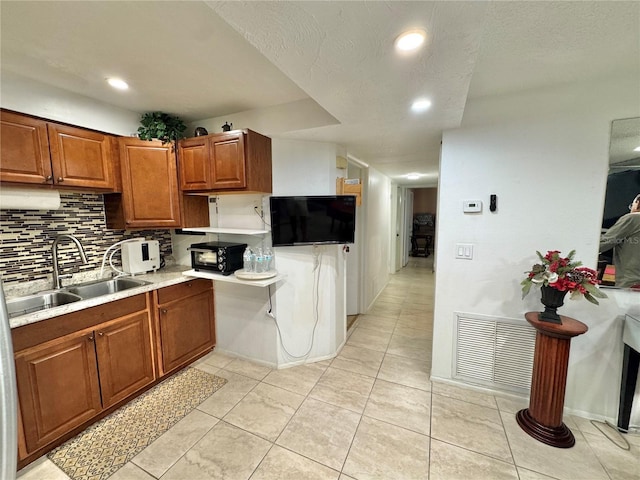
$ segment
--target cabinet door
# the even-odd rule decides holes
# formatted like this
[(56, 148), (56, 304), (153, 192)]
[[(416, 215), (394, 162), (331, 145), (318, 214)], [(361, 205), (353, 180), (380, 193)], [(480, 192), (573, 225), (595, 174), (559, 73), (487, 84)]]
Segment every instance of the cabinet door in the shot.
[(52, 184), (52, 174), (46, 123), (41, 120), (5, 111), (0, 111), (0, 181), (35, 184)]
[(32, 452), (52, 441), (101, 412), (101, 405), (93, 331), (83, 331), (54, 340), (17, 354), (16, 359), (16, 372), (19, 398), (27, 450)]
[(69, 126), (47, 123), (49, 135), (51, 154), (51, 162), (53, 167), (54, 183), (61, 186), (74, 187), (83, 187), (114, 190), (113, 160), (111, 146), (111, 137), (100, 133)]
[(96, 329), (96, 345), (103, 407), (108, 407), (127, 397), (155, 380), (151, 345), (150, 322), (148, 312), (144, 311), (116, 321)]
[(209, 290), (202, 293), (159, 306), (159, 317), (162, 358), (162, 372), (166, 373), (183, 365), (198, 355), (213, 347), (215, 343), (215, 332), (213, 300), (213, 291)]
[(179, 151), (179, 157), (178, 161), (179, 165), (180, 188), (184, 191), (194, 191), (211, 189), (211, 165), (209, 151), (209, 143), (207, 137), (195, 137), (180, 142)]
[(125, 221), (126, 227), (180, 227), (180, 207), (179, 203), (176, 161), (172, 144), (163, 144), (159, 141), (146, 141), (134, 138), (124, 137), (119, 139)]
[(243, 131), (226, 135), (220, 135), (210, 138), (210, 152), (213, 164), (211, 189), (233, 189), (246, 187), (245, 160), (245, 145)]

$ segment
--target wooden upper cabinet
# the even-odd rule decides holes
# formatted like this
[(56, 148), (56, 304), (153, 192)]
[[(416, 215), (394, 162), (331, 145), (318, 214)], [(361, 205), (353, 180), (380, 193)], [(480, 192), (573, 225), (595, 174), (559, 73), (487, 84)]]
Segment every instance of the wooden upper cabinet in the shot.
[(179, 143), (180, 153), (179, 157), (180, 185), (182, 191), (230, 193), (272, 193), (271, 150), (271, 139), (251, 130), (236, 130), (233, 131), (186, 139)]
[(45, 121), (5, 111), (0, 111), (0, 181), (5, 182), (27, 183), (32, 184), (52, 184), (52, 174), (47, 129)]
[(115, 188), (114, 179), (114, 167), (112, 159), (112, 137), (96, 132), (68, 126), (48, 123), (49, 140), (55, 184), (72, 187), (88, 187), (100, 189), (111, 189)]
[(212, 180), (211, 185), (214, 190), (245, 188), (247, 185), (245, 166), (246, 159), (245, 152), (245, 135), (242, 131), (231, 134), (225, 134), (214, 137), (210, 139), (210, 148), (212, 164)]
[(172, 144), (163, 144), (159, 141), (148, 141), (130, 137), (123, 137), (119, 139), (125, 222), (127, 227), (180, 227), (180, 208), (175, 155)]
[(115, 137), (95, 131), (59, 124), (12, 112), (2, 110), (0, 114), (1, 118), (0, 147), (0, 181), (5, 182), (54, 186), (61, 188), (79, 188), (104, 191), (118, 190), (116, 171), (117, 159), (113, 146)]
[(209, 144), (208, 137), (194, 137), (181, 142), (179, 147), (180, 181), (180, 188), (184, 191), (194, 191), (211, 189), (211, 164), (209, 160)]
[(104, 196), (107, 227), (113, 229), (180, 228), (209, 226), (208, 197), (189, 197), (181, 194), (179, 190), (174, 144), (143, 140), (133, 137), (119, 137), (119, 143), (122, 184), (122, 194), (110, 194)]

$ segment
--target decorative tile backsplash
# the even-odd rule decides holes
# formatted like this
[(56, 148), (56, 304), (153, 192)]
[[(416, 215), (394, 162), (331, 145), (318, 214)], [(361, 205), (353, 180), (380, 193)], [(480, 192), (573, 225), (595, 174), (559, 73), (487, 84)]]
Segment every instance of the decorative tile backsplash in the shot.
[[(69, 241), (64, 241), (59, 244), (59, 264), (62, 273), (71, 273), (96, 269), (100, 268), (105, 250), (114, 243), (127, 238), (143, 237), (149, 240), (158, 240), (160, 245), (160, 254), (164, 258), (172, 254), (171, 234), (170, 230), (150, 230), (140, 231), (108, 230), (106, 226), (103, 198), (101, 194), (71, 193), (61, 192), (61, 207), (57, 210), (0, 210), (0, 274), (5, 285), (44, 279), (52, 275), (52, 245), (56, 235), (65, 233), (75, 235), (83, 245), (89, 263), (83, 266), (75, 245)], [(113, 258), (119, 260), (119, 251)], [(113, 263), (119, 266), (119, 261)]]

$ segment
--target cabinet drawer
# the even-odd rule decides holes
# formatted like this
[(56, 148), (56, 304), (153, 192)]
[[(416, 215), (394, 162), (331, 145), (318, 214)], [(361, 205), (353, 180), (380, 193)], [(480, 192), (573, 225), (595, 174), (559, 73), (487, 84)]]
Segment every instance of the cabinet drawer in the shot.
[(209, 290), (213, 289), (213, 281), (204, 279), (195, 279), (183, 283), (163, 288), (158, 290), (158, 304), (163, 304), (177, 300)]

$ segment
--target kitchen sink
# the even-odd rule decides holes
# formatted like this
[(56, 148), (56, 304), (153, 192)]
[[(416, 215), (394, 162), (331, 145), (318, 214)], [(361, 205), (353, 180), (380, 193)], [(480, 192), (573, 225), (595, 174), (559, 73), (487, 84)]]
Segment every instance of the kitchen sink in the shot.
[(152, 282), (128, 278), (114, 278), (116, 279), (103, 280), (82, 284), (70, 286), (65, 288), (66, 291), (79, 296), (84, 299), (93, 298), (126, 290), (150, 284)]
[(9, 300), (7, 300), (7, 310), (10, 318), (41, 310), (71, 303), (82, 300), (82, 296), (68, 292), (58, 291), (52, 292), (45, 292)]
[(19, 316), (83, 300), (110, 294), (150, 284), (151, 282), (136, 279), (126, 278), (116, 278), (108, 280), (101, 280), (65, 287), (64, 289), (48, 291), (13, 299), (7, 300), (7, 310), (10, 318)]

